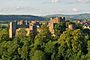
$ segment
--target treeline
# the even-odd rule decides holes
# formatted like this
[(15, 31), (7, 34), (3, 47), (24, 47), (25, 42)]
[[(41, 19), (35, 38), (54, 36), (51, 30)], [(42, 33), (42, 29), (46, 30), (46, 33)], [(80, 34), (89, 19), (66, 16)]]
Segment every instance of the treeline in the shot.
[[(45, 25), (43, 25), (39, 28), (40, 30), (41, 31), (36, 33), (36, 34), (33, 32), (32, 31), (28, 37), (24, 35), (26, 34), (26, 31), (22, 28), (23, 29), (19, 32), (17, 33), (19, 34), (12, 39), (11, 40), (8, 36), (8, 29), (0, 29), (0, 60), (90, 60), (90, 36), (88, 32), (90, 32), (90, 30), (87, 29), (87, 31), (81, 28), (81, 25), (78, 25), (77, 29), (74, 30), (66, 29), (67, 28), (67, 24), (65, 23), (59, 23), (61, 24), (56, 24), (55, 27), (55, 35), (57, 36), (52, 36), (50, 32), (49, 31), (48, 27)], [(59, 29), (60, 27), (60, 31)]]
[(11, 21), (18, 20), (16, 21), (21, 20), (29, 20), (27, 21), (35, 20), (42, 21), (46, 21), (50, 19), (39, 16), (27, 15), (0, 15), (0, 20), (3, 21)]

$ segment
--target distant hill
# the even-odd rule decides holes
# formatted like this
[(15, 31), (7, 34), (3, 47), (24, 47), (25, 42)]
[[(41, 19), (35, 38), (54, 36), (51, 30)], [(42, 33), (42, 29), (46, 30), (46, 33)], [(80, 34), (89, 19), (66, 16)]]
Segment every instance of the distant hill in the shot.
[(63, 16), (66, 17), (66, 20), (81, 19), (90, 19), (90, 14), (86, 13), (85, 14), (81, 14), (71, 15), (57, 14), (44, 16), (40, 16), (28, 15), (0, 15), (0, 21), (8, 21), (21, 20), (26, 20), (30, 21), (33, 20), (42, 21), (46, 21), (50, 20), (50, 17), (59, 17)]
[(44, 16), (48, 18), (53, 17), (59, 17), (63, 16), (66, 17), (67, 21), (69, 19), (90, 19), (90, 14), (86, 13), (82, 14), (69, 15), (59, 14), (50, 15)]
[(36, 20), (40, 21), (47, 20), (46, 18), (39, 16), (27, 15), (0, 15), (0, 20), (3, 21), (8, 21), (21, 20), (30, 20), (28, 21), (32, 20)]

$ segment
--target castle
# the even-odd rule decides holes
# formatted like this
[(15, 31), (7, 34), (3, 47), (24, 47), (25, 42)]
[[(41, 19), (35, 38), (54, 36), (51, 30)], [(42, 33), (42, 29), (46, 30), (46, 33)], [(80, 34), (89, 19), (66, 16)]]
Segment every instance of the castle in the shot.
[(17, 21), (10, 22), (9, 29), (9, 38), (12, 38), (19, 33), (17, 32), (21, 30), (21, 28), (22, 28), (26, 30), (27, 31), (26, 36), (29, 36), (30, 31), (35, 31), (33, 30), (37, 29), (38, 25), (39, 27), (39, 22), (37, 21), (32, 21), (29, 23), (26, 21), (20, 20), (22, 21), (17, 22)]
[(48, 25), (49, 27), (50, 32), (53, 34), (54, 34), (54, 25), (57, 23), (64, 22), (65, 21), (65, 17), (54, 17), (56, 18), (53, 17), (49, 19), (51, 20), (50, 21)]
[[(22, 21), (22, 20), (18, 22), (17, 21), (11, 22), (10, 21), (9, 30), (9, 38), (13, 38), (14, 36), (18, 35), (18, 32), (23, 28), (26, 32), (27, 30), (26, 36), (30, 36), (29, 35), (32, 30), (34, 32), (39, 30), (37, 29), (40, 25), (38, 21), (32, 21), (29, 23), (26, 21)], [(54, 33), (54, 28), (55, 24), (57, 24), (61, 22), (65, 22), (65, 17), (54, 17), (56, 18), (52, 17), (54, 18), (50, 18), (50, 22), (48, 24), (49, 30), (53, 36), (55, 32)], [(73, 24), (69, 24), (68, 27), (70, 29), (75, 29), (75, 25)]]

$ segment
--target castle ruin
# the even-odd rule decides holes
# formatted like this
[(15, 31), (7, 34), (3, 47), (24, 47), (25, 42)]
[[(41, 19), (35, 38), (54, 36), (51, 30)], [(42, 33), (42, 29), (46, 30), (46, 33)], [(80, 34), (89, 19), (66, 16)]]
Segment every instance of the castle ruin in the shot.
[(18, 31), (22, 30), (20, 29), (23, 28), (27, 31), (26, 36), (29, 36), (30, 31), (33, 31), (38, 28), (36, 27), (39, 26), (39, 22), (35, 21), (31, 21), (29, 24), (27, 21), (20, 20), (22, 21), (16, 22), (18, 21), (10, 22), (9, 29), (9, 38), (13, 38), (17, 33), (18, 35)]

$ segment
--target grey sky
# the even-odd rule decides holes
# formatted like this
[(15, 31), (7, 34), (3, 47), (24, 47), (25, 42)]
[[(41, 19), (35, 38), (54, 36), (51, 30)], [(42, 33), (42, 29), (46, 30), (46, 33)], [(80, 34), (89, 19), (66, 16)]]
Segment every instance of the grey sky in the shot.
[(90, 0), (0, 0), (0, 14), (24, 14), (28, 15), (26, 14), (33, 15), (41, 15), (56, 14), (70, 14), (85, 13), (90, 13)]

